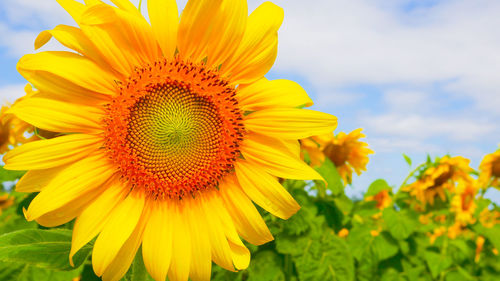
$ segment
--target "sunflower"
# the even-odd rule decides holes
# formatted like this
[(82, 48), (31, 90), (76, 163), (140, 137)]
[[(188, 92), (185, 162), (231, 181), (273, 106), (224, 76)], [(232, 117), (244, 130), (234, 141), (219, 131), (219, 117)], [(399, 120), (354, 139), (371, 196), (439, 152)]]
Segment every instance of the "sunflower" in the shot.
[(479, 217), (479, 221), (483, 226), (487, 228), (491, 228), (498, 224), (500, 224), (500, 212), (496, 210), (490, 210), (487, 208), (485, 208), (480, 212)]
[(382, 210), (390, 206), (391, 206), (392, 200), (390, 193), (389, 195), (389, 190), (383, 190), (372, 196), (367, 196), (365, 199), (365, 201), (376, 201), (376, 208), (380, 210)]
[(148, 0), (150, 24), (128, 0), (112, 0), (116, 7), (94, 0), (86, 0), (84, 4), (71, 0), (57, 0), (77, 23), (78, 27), (62, 25), (41, 33), (35, 41), (35, 48), (39, 48), (53, 37), (75, 52), (49, 51), (24, 56), (18, 63), (18, 71), (40, 91), (15, 105), (10, 112), (39, 128), (64, 134), (55, 138), (29, 143), (11, 151), (5, 157), (6, 169), (29, 170), (16, 187), (18, 191), (39, 192), (25, 213), (26, 218), (49, 228), (75, 219), (70, 259), (83, 246), (96, 236), (92, 256), (93, 271), (104, 280), (118, 280), (125, 274), (140, 246), (145, 266), (155, 280), (210, 280), (212, 261), (229, 271), (244, 269), (249, 265), (250, 254), (240, 237), (257, 246), (274, 239), (252, 202), (284, 220), (299, 210), (299, 206), (276, 178), (321, 179), (320, 175), (300, 159), (299, 139), (332, 131), (336, 127), (337, 119), (329, 114), (298, 108), (313, 103), (299, 84), (285, 80), (267, 80), (264, 76), (272, 66), (277, 55), (277, 32), (283, 20), (283, 10), (270, 2), (264, 3), (248, 16), (246, 0), (189, 0), (180, 18), (175, 0)]
[(359, 128), (348, 134), (341, 132), (335, 136), (331, 133), (323, 135), (319, 135), (304, 139), (301, 140), (301, 148), (308, 153), (312, 166), (319, 166), (324, 160), (326, 156), (333, 162), (345, 184), (350, 184), (352, 181), (352, 176), (353, 170), (358, 175), (360, 175), (362, 171), (366, 171), (366, 166), (369, 161), (368, 154), (375, 153), (367, 147), (367, 143), (359, 141), (360, 138), (364, 138), (366, 136), (360, 132), (363, 130)]
[(452, 198), (451, 201), (450, 211), (455, 214), (455, 222), (457, 222), (464, 226), (475, 223), (474, 213), (477, 207), (475, 202), (475, 198), (477, 194), (478, 189), (476, 186), (475, 182), (460, 181)]
[(402, 191), (407, 191), (424, 205), (428, 203), (433, 206), (436, 197), (439, 197), (442, 201), (446, 201), (446, 197), (445, 190), (454, 191), (456, 183), (456, 181), (460, 180), (468, 182), (472, 182), (472, 178), (469, 174), (472, 170), (469, 165), (470, 160), (464, 158), (459, 156), (455, 157), (444, 156), (433, 166), (427, 168), (413, 184), (403, 187)]
[(500, 188), (500, 149), (495, 152), (487, 155), (486, 155), (481, 162), (479, 168), (480, 174), (478, 180), (482, 188), (486, 188), (490, 186)]
[[(34, 133), (34, 127), (26, 122), (23, 121), (12, 114), (7, 113), (11, 106), (7, 105), (1, 107), (0, 112), (0, 155), (10, 150), (14, 147), (20, 144), (26, 143), (31, 141), (39, 139)], [(17, 101), (13, 104), (15, 104), (21, 100), (22, 98)]]

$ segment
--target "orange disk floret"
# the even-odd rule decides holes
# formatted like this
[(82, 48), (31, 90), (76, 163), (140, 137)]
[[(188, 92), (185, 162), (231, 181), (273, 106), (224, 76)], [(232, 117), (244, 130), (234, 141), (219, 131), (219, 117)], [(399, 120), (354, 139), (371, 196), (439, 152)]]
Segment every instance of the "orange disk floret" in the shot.
[(177, 59), (172, 61), (162, 60), (138, 70), (125, 83), (120, 86), (118, 94), (107, 107), (107, 115), (104, 120), (106, 128), (106, 148), (112, 160), (116, 163), (124, 177), (131, 182), (134, 188), (142, 188), (150, 195), (156, 198), (180, 198), (187, 194), (193, 195), (198, 191), (216, 186), (221, 178), (234, 170), (234, 162), (239, 155), (239, 145), (243, 138), (244, 130), (242, 115), (235, 97), (236, 89), (230, 86), (228, 82), (220, 78), (216, 70), (209, 70), (202, 64), (185, 63)]

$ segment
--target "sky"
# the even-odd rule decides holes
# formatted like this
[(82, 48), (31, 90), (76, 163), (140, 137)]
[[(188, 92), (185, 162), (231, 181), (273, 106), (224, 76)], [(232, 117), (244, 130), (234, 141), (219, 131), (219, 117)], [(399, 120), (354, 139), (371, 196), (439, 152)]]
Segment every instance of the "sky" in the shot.
[[(279, 32), (279, 48), (277, 61), (267, 77), (271, 79), (291, 79), (301, 84), (315, 102), (314, 109), (330, 113), (338, 117), (339, 125), (336, 132), (349, 132), (360, 127), (367, 136), (365, 140), (374, 151), (365, 173), (354, 178), (353, 185), (345, 190), (350, 195), (359, 197), (373, 180), (384, 177), (392, 186), (398, 187), (411, 169), (403, 159), (403, 152), (412, 158), (414, 167), (424, 161), (427, 156), (460, 155), (471, 159), (471, 166), (476, 170), (483, 156), (496, 150), (500, 142), (500, 31), (500, 1), (481, 0), (312, 0), (275, 0), (274, 3), (285, 9), (285, 20)], [(76, 25), (55, 0), (0, 0), (0, 102), (12, 102), (23, 94), (24, 80), (14, 68), (21, 55), (34, 52), (33, 42), (39, 32), (63, 24)], [(41, 50), (59, 50), (64, 49), (53, 40)], [(492, 191), (486, 195), (500, 203), (500, 192)], [(249, 12), (263, 2), (249, 0)], [(186, 0), (177, 2), (182, 10)], [(147, 15), (145, 2), (142, 12)]]

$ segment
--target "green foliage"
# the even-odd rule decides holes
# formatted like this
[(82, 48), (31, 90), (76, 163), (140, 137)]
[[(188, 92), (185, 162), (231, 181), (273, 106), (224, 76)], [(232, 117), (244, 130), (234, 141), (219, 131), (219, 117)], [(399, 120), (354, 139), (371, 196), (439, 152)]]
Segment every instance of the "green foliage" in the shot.
[[(45, 230), (37, 229), (26, 229), (0, 235), (0, 261), (5, 262), (23, 263), (32, 266), (51, 269), (64, 270), (73, 270), (74, 268), (68, 263), (68, 258), (71, 246), (71, 237), (72, 233), (70, 230), (62, 229)], [(79, 267), (84, 262), (91, 250), (91, 246), (86, 244), (73, 258), (75, 267)]]
[(25, 174), (25, 171), (13, 171), (4, 169), (3, 166), (0, 166), (0, 182), (14, 181), (18, 179), (23, 175)]
[[(333, 163), (327, 159), (324, 164), (316, 169), (324, 178), (327, 184), (322, 181), (285, 180), (283, 185), (301, 205), (301, 209), (288, 220), (281, 220), (259, 209), (275, 240), (260, 246), (247, 245), (251, 252), (252, 258), (248, 269), (232, 273), (213, 264), (211, 281), (314, 281), (318, 280), (355, 281), (406, 281), (497, 280), (500, 273), (500, 259), (493, 249), (500, 249), (500, 224), (489, 228), (480, 223), (479, 219), (469, 225), (461, 227), (462, 235), (450, 238), (447, 232), (437, 235), (432, 243), (430, 238), (436, 229), (451, 229), (455, 218), (450, 212), (449, 201), (440, 202), (417, 211), (414, 207), (413, 198), (407, 192), (395, 191), (384, 179), (379, 179), (370, 184), (361, 200), (353, 200), (346, 196), (341, 178)], [(68, 223), (56, 229), (47, 229), (24, 219), (23, 211), (37, 194), (28, 195), (10, 191), (9, 196), (15, 201), (12, 206), (1, 211), (0, 216), (0, 280), (39, 281), (59, 281), (80, 277), (82, 281), (95, 281), (102, 280), (93, 273), (90, 254), (92, 243), (83, 247), (74, 257), (75, 267), (70, 267), (68, 259), (73, 223)], [(144, 265), (140, 249), (122, 281), (153, 281)], [(478, 218), (484, 209), (499, 210), (490, 200), (480, 197), (475, 200), (477, 207), (473, 217)], [(415, 168), (409, 178), (417, 178), (428, 167), (436, 165), (429, 157), (428, 162)], [(6, 181), (15, 181), (22, 173), (0, 170), (0, 177)], [(383, 210), (376, 201), (382, 191), (386, 191), (382, 195), (391, 197), (391, 203)], [(476, 257), (476, 238), (480, 235), (486, 239), (480, 255)], [(437, 220), (436, 216), (444, 216), (445, 220)], [(422, 216), (428, 216), (428, 221), (422, 220)], [(410, 166), (412, 161), (404, 155)]]

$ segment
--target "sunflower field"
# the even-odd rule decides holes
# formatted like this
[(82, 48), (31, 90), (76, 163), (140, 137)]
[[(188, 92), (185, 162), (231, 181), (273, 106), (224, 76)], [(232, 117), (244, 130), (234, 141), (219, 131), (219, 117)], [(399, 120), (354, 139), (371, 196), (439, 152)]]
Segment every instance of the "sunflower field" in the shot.
[[(478, 170), (471, 169), (466, 158), (446, 156), (430, 159), (413, 168), (409, 157), (404, 156), (411, 170), (406, 180), (399, 186), (392, 186), (382, 179), (377, 180), (367, 187), (363, 198), (348, 198), (343, 191), (356, 183), (351, 180), (353, 171), (360, 174), (368, 162), (368, 154), (373, 152), (360, 140), (360, 129), (347, 135), (343, 133), (313, 137), (301, 140), (302, 156), (326, 179), (316, 181), (282, 180), (282, 184), (297, 201), (302, 208), (288, 220), (279, 219), (262, 209), (258, 209), (275, 240), (259, 246), (248, 245), (253, 258), (247, 270), (231, 272), (214, 265), (211, 280), (382, 280), (497, 280), (500, 273), (500, 258), (497, 250), (500, 246), (500, 207), (483, 196), (488, 188), (499, 187), (500, 150), (485, 156)], [(23, 213), (37, 193), (28, 194), (15, 191), (15, 184), (25, 173), (1, 169), (1, 179), (4, 183), (0, 198), (0, 258), (3, 262), (0, 266), (0, 280), (101, 280), (93, 272), (90, 254), (94, 241), (80, 249), (73, 258), (73, 265), (69, 264), (68, 256), (70, 251), (73, 222), (49, 229), (34, 222), (27, 222)], [(153, 280), (145, 269), (140, 250), (122, 280)], [(3, 116), (5, 133), (14, 143), (31, 141), (42, 136), (26, 139), (16, 129), (31, 130), (19, 120), (9, 127), (9, 123), (17, 120)]]
[[(368, 186), (358, 186), (355, 176), (366, 171), (372, 150), (360, 128), (348, 133), (335, 130), (341, 118), (309, 108), (315, 103), (298, 83), (284, 79), (270, 80), (265, 76), (274, 64), (278, 49), (278, 31), (284, 19), (283, 8), (266, 1), (249, 14), (247, 0), (189, 0), (180, 14), (176, 0), (147, 0), (148, 19), (128, 0), (98, 1), (56, 0), (74, 20), (76, 26), (60, 25), (40, 33), (34, 40), (35, 51), (52, 41), (59, 41), (65, 51), (38, 51), (22, 56), (16, 69), (27, 81), (23, 95), (11, 105), (4, 105), (0, 112), (0, 182), (0, 281), (119, 281), (211, 281), (307, 281), (396, 280), (413, 281), (500, 280), (500, 208), (484, 195), (489, 189), (500, 188), (500, 149), (485, 155), (479, 167), (471, 167), (469, 159), (453, 155), (428, 156), (426, 163), (415, 163), (405, 154), (409, 175), (400, 183), (390, 183), (380, 177)], [(361, 198), (347, 197), (346, 188), (364, 190)]]

